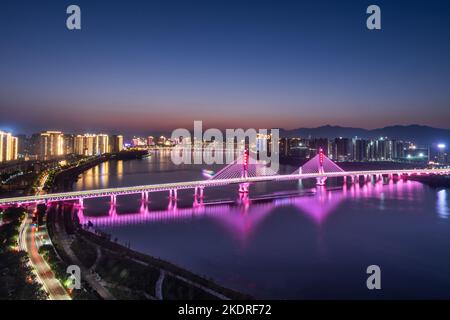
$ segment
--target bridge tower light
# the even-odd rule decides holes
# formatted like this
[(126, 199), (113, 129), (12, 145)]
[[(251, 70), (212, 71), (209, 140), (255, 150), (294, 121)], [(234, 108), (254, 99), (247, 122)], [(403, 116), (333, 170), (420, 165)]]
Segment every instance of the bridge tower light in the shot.
[(324, 155), (323, 150), (321, 147), (319, 150), (319, 163), (320, 167), (323, 167), (324, 159)]
[(249, 157), (249, 151), (246, 147), (246, 149), (244, 149), (243, 158), (243, 164), (242, 173), (241, 177), (243, 178), (247, 178), (248, 176)]
[[(323, 174), (325, 173), (323, 165), (324, 163), (325, 158), (322, 147), (319, 150), (319, 163), (318, 172), (319, 174)], [(326, 177), (317, 177), (316, 182), (317, 180), (316, 185), (320, 186), (324, 186), (325, 185)]]

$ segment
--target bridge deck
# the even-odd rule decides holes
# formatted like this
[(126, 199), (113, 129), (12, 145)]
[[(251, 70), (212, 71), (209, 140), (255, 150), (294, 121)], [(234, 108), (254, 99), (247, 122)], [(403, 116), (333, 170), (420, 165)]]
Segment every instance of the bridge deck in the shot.
[(155, 192), (185, 189), (191, 189), (197, 187), (209, 187), (245, 183), (268, 181), (281, 181), (305, 179), (324, 177), (337, 177), (348, 176), (400, 174), (450, 174), (450, 167), (443, 169), (418, 169), (396, 170), (379, 170), (359, 171), (318, 173), (279, 175), (262, 176), (243, 178), (222, 179), (212, 180), (204, 180), (146, 185), (127, 187), (111, 188), (92, 190), (48, 194), (42, 195), (7, 198), (0, 199), (0, 205), (24, 204), (45, 201), (72, 200), (90, 198), (105, 197), (113, 195), (120, 195), (133, 194), (145, 192)]

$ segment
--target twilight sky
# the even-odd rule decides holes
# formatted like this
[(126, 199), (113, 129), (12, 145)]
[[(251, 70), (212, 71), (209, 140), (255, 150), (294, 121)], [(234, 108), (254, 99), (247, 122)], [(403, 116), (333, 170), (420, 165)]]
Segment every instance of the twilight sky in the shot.
[[(312, 127), (326, 124), (372, 128), (395, 124), (417, 123), (450, 129), (450, 2), (443, 0), (350, 1), (216, 0), (120, 0), (116, 1), (98, 0), (1, 0), (0, 8), (0, 130), (30, 133), (46, 129), (58, 129), (68, 132), (117, 132), (132, 134), (169, 130), (179, 127), (191, 128), (194, 120), (203, 120), (205, 127), (231, 128)], [(382, 9), (382, 31), (369, 31), (366, 27), (366, 7), (377, 3)], [(82, 31), (66, 30), (66, 7), (71, 4), (80, 5), (82, 12)]]

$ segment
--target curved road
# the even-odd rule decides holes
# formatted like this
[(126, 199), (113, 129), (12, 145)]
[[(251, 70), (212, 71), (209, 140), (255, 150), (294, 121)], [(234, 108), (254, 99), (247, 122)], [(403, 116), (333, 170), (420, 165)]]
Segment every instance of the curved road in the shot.
[(22, 223), (20, 229), (19, 244), (20, 248), (28, 253), (30, 263), (37, 275), (38, 279), (43, 285), (51, 300), (70, 300), (71, 298), (54, 274), (49, 266), (39, 253), (36, 241), (36, 230), (31, 224), (31, 219), (28, 215)]

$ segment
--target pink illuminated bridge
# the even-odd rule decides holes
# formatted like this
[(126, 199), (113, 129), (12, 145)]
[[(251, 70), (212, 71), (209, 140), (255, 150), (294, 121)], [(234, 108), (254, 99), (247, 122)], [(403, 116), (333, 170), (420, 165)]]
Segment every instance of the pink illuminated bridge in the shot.
[(318, 186), (324, 185), (327, 178), (343, 177), (357, 183), (360, 178), (367, 179), (381, 179), (384, 175), (391, 179), (395, 174), (399, 177), (414, 175), (445, 175), (450, 174), (450, 168), (387, 170), (344, 171), (327, 157), (320, 150), (318, 155), (313, 158), (291, 174), (279, 175), (274, 172), (261, 163), (248, 161), (248, 154), (243, 157), (244, 161), (237, 160), (220, 171), (214, 176), (207, 180), (203, 180), (167, 183), (126, 187), (122, 187), (60, 193), (0, 199), (0, 206), (33, 204), (43, 202), (74, 200), (82, 201), (83, 199), (105, 197), (110, 197), (114, 204), (118, 195), (142, 194), (143, 198), (148, 199), (148, 194), (152, 192), (169, 192), (170, 199), (177, 199), (177, 190), (186, 189), (193, 189), (195, 198), (202, 198), (204, 187), (217, 187), (234, 184), (239, 186), (239, 192), (248, 193), (248, 184), (258, 182), (298, 180), (307, 179), (316, 179)]

